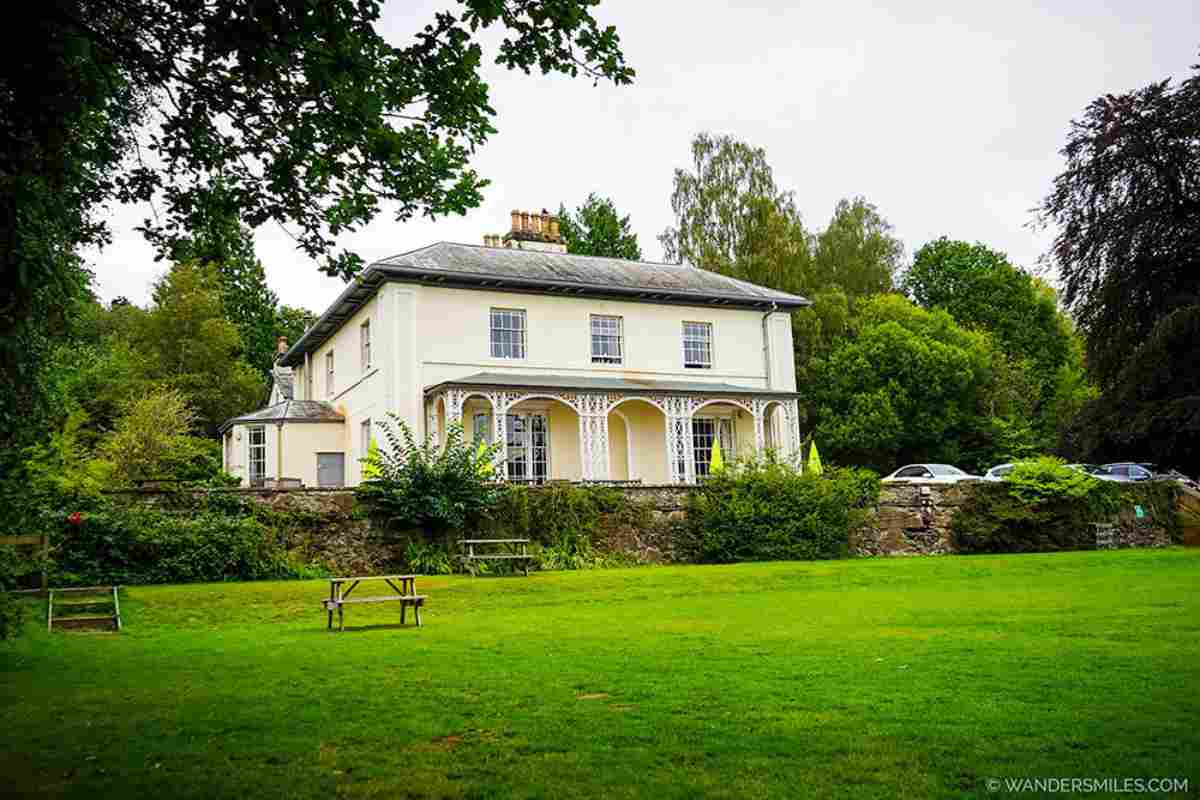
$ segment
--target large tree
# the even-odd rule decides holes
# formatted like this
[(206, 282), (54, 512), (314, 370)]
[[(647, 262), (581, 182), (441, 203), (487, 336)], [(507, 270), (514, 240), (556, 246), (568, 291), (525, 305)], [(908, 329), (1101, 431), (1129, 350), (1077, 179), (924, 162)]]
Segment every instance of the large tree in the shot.
[(890, 291), (893, 287), (893, 277), (900, 266), (903, 250), (902, 242), (893, 235), (892, 226), (882, 216), (874, 205), (859, 197), (852, 200), (840, 200), (827, 228), (817, 236), (813, 270), (815, 284), (821, 287), (837, 286), (850, 297), (860, 297)]
[(999, 460), (1030, 454), (1034, 442), (1030, 416), (1028, 373), (1011, 365), (985, 332), (963, 329), (943, 310), (926, 311), (899, 295), (892, 294), (861, 301), (843, 336), (834, 339), (810, 364), (811, 375), (806, 400), (814, 435), (828, 457), (839, 463), (869, 466), (886, 473), (909, 461), (943, 461), (969, 469), (983, 469)]
[(568, 211), (564, 204), (560, 204), (559, 216), (561, 232), (569, 253), (634, 260), (640, 260), (642, 256), (636, 233), (632, 232), (628, 215), (621, 217), (612, 200), (591, 193), (573, 213)]
[(1200, 471), (1200, 390), (1193, 379), (1200, 368), (1200, 240), (1200, 75), (1199, 71), (1176, 86), (1165, 80), (1132, 92), (1098, 97), (1072, 125), (1063, 153), (1067, 163), (1042, 206), (1045, 219), (1058, 227), (1051, 255), (1063, 283), (1063, 295), (1085, 338), (1088, 366), (1103, 392), (1085, 411), (1069, 440), (1077, 456), (1098, 460), (1125, 458), (1154, 461), (1188, 471)]
[(80, 247), (109, 241), (102, 210), (111, 202), (153, 201), (156, 212), (143, 229), (164, 254), (203, 219), (217, 185), (229, 194), (239, 219), (253, 228), (272, 221), (287, 227), (302, 249), (330, 273), (350, 278), (362, 265), (355, 254), (335, 251), (337, 235), (367, 223), (389, 201), (397, 220), (462, 212), (478, 204), (485, 180), (470, 168), (470, 156), (494, 131), (488, 89), (482, 78), (484, 41), (495, 42), (495, 62), (510, 69), (562, 73), (627, 83), (632, 79), (613, 29), (601, 26), (592, 15), (595, 0), (463, 0), (455, 10), (441, 11), (407, 43), (396, 46), (376, 31), (381, 4), (373, 0), (186, 2), (182, 0), (51, 0), (28, 6), (4, 29), (0, 60), (0, 396), (0, 448), (11, 441), (17, 423), (39, 402), (35, 374), (61, 316), (88, 282), (75, 255)]
[(810, 287), (809, 277), (810, 245), (791, 194), (778, 187), (764, 150), (730, 137), (700, 133), (691, 144), (693, 170), (676, 169), (671, 203), (676, 222), (659, 236), (667, 261), (687, 262), (701, 268), (791, 291), (807, 291)]
[(1200, 304), (1200, 74), (1195, 74), (1175, 87), (1168, 79), (1122, 95), (1106, 95), (1091, 102), (1080, 119), (1073, 121), (1063, 153), (1067, 163), (1041, 208), (1047, 221), (1058, 226), (1051, 257), (1062, 281), (1064, 301), (1072, 311), (1087, 342), (1088, 364), (1104, 389), (1113, 386), (1135, 348), (1148, 338), (1158, 321), (1179, 308)]
[(903, 279), (903, 286), (916, 302), (927, 309), (940, 308), (948, 311), (961, 326), (990, 332), (998, 346), (1014, 363), (1029, 371), (1036, 387), (1034, 401), (1037, 428), (1047, 449), (1057, 446), (1059, 434), (1090, 393), (1084, 375), (1082, 353), (1073, 324), (1058, 308), (1054, 290), (1037, 278), (1011, 264), (1005, 255), (984, 245), (951, 240), (943, 237), (920, 247)]

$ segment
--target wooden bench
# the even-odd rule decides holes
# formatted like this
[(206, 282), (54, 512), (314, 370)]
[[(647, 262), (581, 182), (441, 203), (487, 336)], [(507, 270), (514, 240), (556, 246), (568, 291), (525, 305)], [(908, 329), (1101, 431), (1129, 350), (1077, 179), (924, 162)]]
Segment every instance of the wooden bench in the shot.
[[(388, 576), (367, 576), (334, 578), (330, 578), (330, 598), (321, 602), (328, 614), (327, 629), (333, 629), (333, 618), (335, 609), (338, 617), (338, 631), (344, 631), (344, 606), (350, 604), (392, 602), (399, 602), (401, 606), (400, 621), (404, 625), (407, 607), (413, 607), (416, 624), (421, 627), (420, 610), (427, 598), (422, 595), (417, 595), (415, 589), (415, 575), (390, 575)], [(351, 594), (360, 583), (367, 581), (384, 581), (396, 593), (392, 594), (350, 598)]]
[[(504, 560), (519, 561), (525, 575), (528, 576), (528, 563), (535, 558), (526, 551), (530, 539), (466, 539), (459, 540), (459, 544), (466, 547), (467, 552), (460, 556), (472, 576), (476, 575), (474, 562), (486, 560)], [(476, 553), (474, 548), (478, 546), (505, 545), (509, 552), (496, 553), (492, 552)], [(519, 545), (520, 552), (516, 552)]]

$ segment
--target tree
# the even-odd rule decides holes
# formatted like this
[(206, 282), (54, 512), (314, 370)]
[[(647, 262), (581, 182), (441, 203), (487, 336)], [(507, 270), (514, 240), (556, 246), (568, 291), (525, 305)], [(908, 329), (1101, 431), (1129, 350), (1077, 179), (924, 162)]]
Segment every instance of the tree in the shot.
[(944, 310), (924, 311), (899, 295), (882, 295), (860, 302), (846, 337), (835, 340), (827, 355), (812, 360), (808, 404), (814, 435), (834, 463), (865, 465), (884, 473), (910, 461), (943, 461), (967, 468), (982, 468), (1000, 459), (1031, 450), (1028, 409), (1022, 404), (1024, 372), (1011, 367), (986, 333), (963, 329)]
[(807, 290), (811, 286), (808, 274), (810, 255), (809, 238), (802, 225), (791, 194), (778, 189), (764, 151), (726, 135), (717, 137), (701, 132), (692, 142), (693, 171), (676, 169), (671, 203), (676, 222), (659, 236), (667, 261), (690, 263), (698, 267), (787, 291)]
[(817, 238), (813, 268), (815, 285), (822, 287), (837, 286), (851, 297), (860, 297), (892, 290), (894, 275), (899, 267), (903, 252), (903, 243), (892, 234), (892, 227), (879, 213), (875, 206), (860, 197), (852, 201), (843, 199), (839, 202), (829, 225)]
[(223, 311), (227, 319), (237, 327), (240, 334), (245, 361), (266, 375), (270, 372), (276, 353), (278, 298), (267, 284), (264, 266), (255, 256), (253, 233), (238, 219), (236, 204), (223, 186), (217, 185), (207, 199), (210, 207), (197, 219), (185, 238), (175, 241), (171, 249), (171, 260), (176, 263), (189, 262), (213, 267), (219, 277)]
[(87, 286), (77, 254), (79, 247), (105, 244), (111, 236), (100, 215), (110, 202), (154, 201), (157, 212), (142, 228), (163, 255), (205, 221), (219, 185), (240, 219), (253, 229), (272, 221), (289, 227), (300, 248), (328, 272), (348, 279), (361, 268), (361, 259), (349, 252), (334, 253), (337, 235), (368, 223), (388, 201), (398, 220), (463, 212), (479, 204), (485, 180), (470, 168), (469, 157), (494, 133), (488, 88), (481, 78), (485, 41), (496, 41), (496, 62), (510, 69), (582, 75), (626, 85), (633, 79), (614, 29), (599, 26), (588, 0), (465, 0), (457, 12), (442, 11), (405, 46), (392, 46), (376, 31), (380, 2), (193, 2), (178, 0), (57, 0), (25, 9), (21, 24), (7, 25), (0, 54), (0, 407), (0, 446), (4, 446), (41, 400), (35, 375), (62, 314)]
[(275, 328), (277, 335), (285, 337), (289, 343), (294, 344), (317, 319), (317, 315), (309, 310), (302, 308), (283, 305), (277, 309)]
[(1041, 207), (1044, 219), (1058, 227), (1051, 254), (1063, 285), (1063, 299), (1072, 312), (1085, 339), (1089, 369), (1105, 391), (1116, 387), (1135, 350), (1146, 341), (1159, 321), (1178, 309), (1200, 304), (1200, 74), (1194, 74), (1176, 87), (1168, 79), (1122, 95), (1106, 95), (1091, 102), (1080, 120), (1073, 121), (1063, 153), (1067, 163)]
[(152, 296), (153, 303), (135, 332), (132, 344), (147, 359), (146, 380), (180, 391), (197, 414), (197, 429), (213, 437), (222, 421), (261, 403), (266, 393), (264, 377), (240, 358), (242, 346), (238, 329), (226, 319), (222, 306), (220, 278), (213, 267), (184, 263), (174, 265), (155, 285)]
[(130, 401), (113, 431), (102, 442), (100, 452), (114, 467), (116, 476), (127, 484), (143, 479), (163, 478), (169, 472), (167, 465), (176, 455), (176, 451), (186, 446), (186, 440), (197, 420), (197, 415), (189, 406), (184, 395), (177, 390), (159, 389)]
[(636, 234), (630, 230), (630, 216), (620, 217), (611, 198), (602, 198), (592, 192), (573, 215), (567, 211), (565, 204), (560, 204), (559, 217), (561, 232), (569, 253), (634, 260), (641, 260), (642, 255)]

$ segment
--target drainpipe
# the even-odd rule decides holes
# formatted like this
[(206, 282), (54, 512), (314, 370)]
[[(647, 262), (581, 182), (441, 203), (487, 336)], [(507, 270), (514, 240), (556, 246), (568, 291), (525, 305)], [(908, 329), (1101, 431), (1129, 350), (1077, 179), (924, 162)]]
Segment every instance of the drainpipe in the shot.
[(764, 314), (761, 323), (763, 339), (763, 348), (764, 368), (768, 390), (773, 387), (768, 327), (767, 323), (772, 314), (776, 313), (777, 309), (777, 303), (771, 302), (771, 309)]
[(283, 465), (283, 437), (282, 433), (284, 424), (280, 421), (277, 425), (277, 453), (276, 488), (281, 488), (282, 473)]

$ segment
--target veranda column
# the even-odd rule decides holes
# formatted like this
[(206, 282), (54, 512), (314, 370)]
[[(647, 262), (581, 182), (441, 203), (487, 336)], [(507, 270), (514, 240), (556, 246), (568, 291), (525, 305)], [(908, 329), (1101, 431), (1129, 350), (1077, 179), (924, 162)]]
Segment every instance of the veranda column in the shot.
[(426, 422), (427, 426), (426, 433), (427, 438), (435, 445), (440, 445), (441, 441), (437, 411), (437, 406), (438, 396), (434, 396), (426, 409)]
[(690, 408), (688, 398), (666, 397), (663, 402), (666, 415), (666, 444), (670, 482), (675, 483), (690, 483), (695, 481), (694, 454), (691, 442)]
[(793, 398), (783, 403), (783, 411), (785, 432), (788, 454), (798, 465), (802, 462), (803, 455), (801, 451), (802, 445), (802, 439), (799, 424), (799, 414), (798, 399)]
[(461, 428), (463, 408), (466, 396), (466, 392), (459, 389), (449, 389), (446, 394), (445, 404), (446, 412), (446, 423), (447, 429), (452, 425), (458, 424)]
[(507, 411), (510, 400), (504, 392), (492, 392), (487, 395), (492, 409), (492, 443), (499, 445), (495, 457), (496, 468), (503, 477), (504, 473), (504, 467), (507, 457)]
[(755, 451), (756, 455), (762, 457), (765, 453), (765, 435), (764, 426), (765, 418), (764, 411), (766, 404), (763, 400), (756, 398), (752, 403), (755, 438)]
[(577, 411), (579, 423), (581, 471), (583, 480), (607, 480), (609, 475), (609, 450), (607, 409), (608, 403), (606, 395), (580, 394), (577, 399)]

